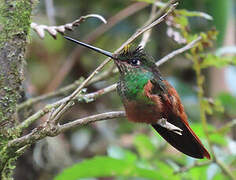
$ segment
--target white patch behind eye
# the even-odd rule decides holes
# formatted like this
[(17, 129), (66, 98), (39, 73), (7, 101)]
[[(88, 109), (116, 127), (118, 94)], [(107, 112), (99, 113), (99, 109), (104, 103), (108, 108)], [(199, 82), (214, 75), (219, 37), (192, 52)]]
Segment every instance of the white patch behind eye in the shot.
[(140, 65), (141, 63), (138, 59), (137, 61), (137, 65)]

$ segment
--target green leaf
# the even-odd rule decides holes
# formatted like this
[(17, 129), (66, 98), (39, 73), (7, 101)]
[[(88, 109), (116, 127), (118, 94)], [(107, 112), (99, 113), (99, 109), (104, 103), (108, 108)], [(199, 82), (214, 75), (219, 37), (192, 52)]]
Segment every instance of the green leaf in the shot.
[(152, 143), (149, 137), (145, 135), (139, 135), (135, 137), (134, 143), (140, 156), (145, 159), (148, 159), (152, 157), (155, 152), (156, 148)]
[(134, 163), (129, 162), (125, 160), (111, 158), (111, 157), (100, 156), (91, 159), (85, 160), (82, 162), (76, 164), (66, 169), (54, 178), (56, 180), (77, 180), (81, 178), (96, 177), (112, 177), (117, 176), (136, 177), (140, 177), (149, 179), (153, 180), (160, 179), (164, 180), (165, 178), (158, 171), (139, 167)]

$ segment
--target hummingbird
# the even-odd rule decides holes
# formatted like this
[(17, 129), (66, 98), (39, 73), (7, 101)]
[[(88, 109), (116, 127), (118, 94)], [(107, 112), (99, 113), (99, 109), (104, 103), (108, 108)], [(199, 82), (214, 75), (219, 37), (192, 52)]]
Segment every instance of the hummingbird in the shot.
[(120, 75), (117, 85), (117, 91), (123, 103), (127, 118), (130, 122), (145, 123), (151, 125), (168, 143), (181, 152), (191, 157), (201, 159), (205, 157), (210, 160), (210, 154), (203, 145), (197, 135), (193, 131), (189, 125), (187, 116), (185, 112), (179, 96), (177, 92), (169, 83), (169, 82), (162, 77), (160, 72), (155, 63), (154, 59), (145, 52), (140, 46), (134, 49), (128, 48), (128, 45), (121, 53), (112, 53), (74, 39), (70, 37), (64, 36), (66, 39), (100, 53), (113, 59), (119, 71)]

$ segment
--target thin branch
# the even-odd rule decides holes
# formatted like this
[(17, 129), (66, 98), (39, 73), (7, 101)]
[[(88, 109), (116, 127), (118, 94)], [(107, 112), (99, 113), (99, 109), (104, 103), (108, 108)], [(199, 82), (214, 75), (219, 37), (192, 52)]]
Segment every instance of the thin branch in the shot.
[[(53, 109), (58, 107), (62, 104), (68, 101), (68, 97), (66, 97), (54, 103), (46, 105), (45, 107), (37, 112), (31, 116), (29, 117), (24, 121), (16, 127), (17, 132), (18, 131), (26, 128), (38, 119), (48, 113)], [(105, 88), (99, 90), (95, 92), (86, 94), (84, 95), (80, 95), (76, 96), (76, 102), (77, 100), (80, 102), (89, 102), (93, 101), (98, 97), (115, 90), (116, 88), (116, 83)]]
[(72, 121), (72, 122), (67, 123), (60, 126), (59, 131), (60, 133), (79, 126), (88, 124), (94, 122), (104, 120), (117, 118), (121, 118), (126, 116), (124, 111), (116, 111), (114, 112), (108, 112), (87, 117)]
[(101, 63), (89, 77), (84, 81), (83, 82), (69, 97), (68, 95), (68, 100), (64, 103), (59, 106), (58, 109), (55, 110), (50, 118), (50, 119), (55, 121), (56, 125), (59, 120), (61, 116), (65, 111), (66, 110), (72, 105), (71, 101), (75, 98), (88, 83), (93, 77), (94, 76), (110, 61), (110, 59), (106, 59), (105, 61)]
[(90, 101), (92, 101), (98, 97), (102, 95), (106, 94), (115, 90), (117, 85), (118, 84), (114, 84), (109, 86), (105, 88), (104, 88), (92, 93), (90, 93), (81, 97), (82, 98), (78, 97), (79, 101), (87, 101), (85, 102)]
[(17, 138), (13, 140), (8, 143), (8, 147), (22, 147), (29, 144), (32, 144), (41, 139), (42, 139), (47, 136), (56, 136), (60, 133), (65, 131), (79, 126), (88, 124), (94, 122), (99, 121), (112, 119), (116, 118), (125, 117), (125, 112), (123, 111), (114, 111), (112, 112), (108, 112), (100, 114), (90, 116), (83, 118), (61, 125), (54, 126), (54, 125), (47, 123), (51, 123), (48, 121), (43, 124), (43, 125), (36, 128), (30, 133), (26, 135), (19, 138)]
[(158, 66), (164, 63), (175, 56), (180, 54), (194, 47), (202, 38), (200, 35), (198, 38), (189, 43), (183, 47), (172, 52), (161, 59), (155, 64)]
[[(76, 89), (82, 83), (84, 79), (83, 78), (79, 78), (81, 79), (75, 81), (71, 84), (68, 85), (61, 88), (56, 91), (44, 94), (36, 97), (30, 98), (20, 104), (17, 105), (17, 111), (21, 110), (22, 109), (33, 105), (42, 101), (57, 97), (58, 96), (66, 95), (70, 93), (72, 91)], [(111, 68), (101, 73), (97, 76), (92, 79), (87, 85), (89, 85), (93, 83), (97, 82), (104, 79), (108, 77), (114, 73)]]
[(94, 17), (92, 18), (97, 18), (102, 21), (102, 22), (106, 24), (107, 22), (101, 15), (95, 14), (88, 14), (90, 15), (82, 16), (78, 19), (72, 22), (73, 23), (68, 23), (64, 25), (56, 26), (39, 25), (36, 23), (32, 22), (30, 26), (38, 35), (42, 40), (45, 36), (45, 31), (46, 31), (54, 38), (56, 38), (57, 33), (59, 33), (64, 34), (66, 30), (73, 30), (71, 29), (75, 26), (77, 26), (86, 19), (89, 18)]
[[(144, 48), (146, 45), (150, 37), (151, 33), (151, 29), (149, 30), (144, 33), (143, 32), (143, 36), (141, 42), (139, 44), (140, 47)], [(155, 16), (157, 8), (156, 5), (153, 4), (152, 7), (150, 15), (150, 19), (151, 19)]]
[(26, 107), (32, 106), (33, 105), (41, 101), (53, 98), (61, 95), (65, 95), (67, 94), (79, 86), (83, 80), (83, 78), (79, 78), (81, 79), (75, 81), (71, 84), (67, 86), (61, 88), (56, 91), (41, 95), (36, 97), (30, 98), (20, 104), (17, 105), (17, 111), (18, 111)]
[(154, 20), (158, 18), (166, 11), (167, 11), (167, 9), (175, 4), (177, 7), (178, 3), (177, 0), (171, 0), (167, 2), (159, 11), (146, 22), (145, 25), (146, 26), (153, 22)]

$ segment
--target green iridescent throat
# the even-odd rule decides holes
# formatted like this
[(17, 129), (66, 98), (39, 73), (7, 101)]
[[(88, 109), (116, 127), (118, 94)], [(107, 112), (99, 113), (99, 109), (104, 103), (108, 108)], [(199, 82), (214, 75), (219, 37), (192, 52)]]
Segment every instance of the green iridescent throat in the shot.
[(153, 77), (153, 76), (152, 72), (146, 71), (144, 72), (140, 70), (136, 70), (136, 72), (131, 72), (127, 73), (121, 77), (120, 81), (120, 85), (118, 87), (118, 91), (120, 91), (120, 93), (119, 93), (122, 97), (123, 99), (139, 101), (143, 102), (147, 102), (151, 101), (144, 95), (144, 87), (148, 82), (149, 79), (150, 81)]

